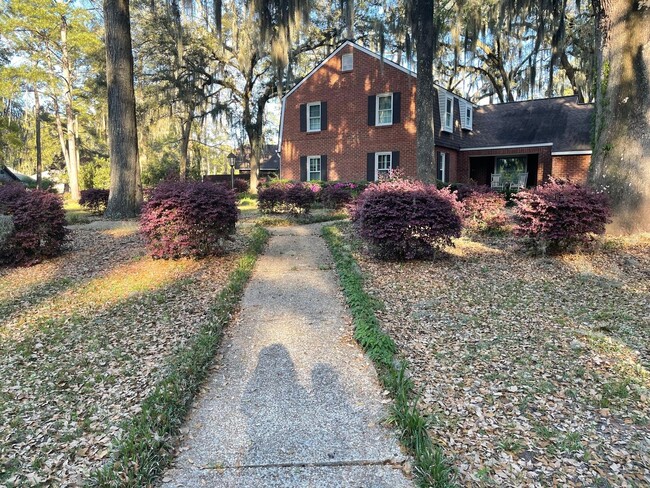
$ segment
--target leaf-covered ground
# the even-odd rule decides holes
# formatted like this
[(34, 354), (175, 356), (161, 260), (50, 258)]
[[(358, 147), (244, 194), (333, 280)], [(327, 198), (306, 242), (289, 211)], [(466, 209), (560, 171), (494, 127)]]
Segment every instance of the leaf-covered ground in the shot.
[(544, 258), (527, 256), (519, 251), (513, 238), (459, 239), (450, 254), (435, 262), (380, 263), (361, 251), (355, 255), (368, 278), (366, 288), (386, 305), (379, 314), (382, 324), (396, 341), (401, 353), (409, 359), (415, 384), (421, 391), (421, 407), (435, 419), (430, 432), (454, 461), (462, 486), (650, 486), (650, 235), (608, 240), (597, 252)]
[(96, 223), (73, 230), (71, 242), (64, 256), (29, 268), (0, 269), (0, 438), (0, 486), (56, 485), (75, 486), (82, 484), (90, 470), (101, 465), (108, 456), (111, 444), (120, 433), (120, 423), (133, 415), (161, 375), (171, 355), (193, 337), (245, 245), (246, 235), (239, 235), (223, 256), (199, 261), (184, 260), (166, 261), (148, 259), (134, 225), (100, 225)]

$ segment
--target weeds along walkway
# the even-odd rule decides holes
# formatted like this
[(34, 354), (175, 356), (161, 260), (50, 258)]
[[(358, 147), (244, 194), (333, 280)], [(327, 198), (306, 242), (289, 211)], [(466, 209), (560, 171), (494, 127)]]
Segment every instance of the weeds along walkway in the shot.
[(162, 486), (267, 487), (412, 487), (400, 468), (404, 460), (394, 433), (381, 423), (387, 413), (375, 370), (352, 337), (350, 318), (343, 301), (327, 247), (319, 235), (321, 225), (275, 228), (267, 250), (258, 261), (242, 302), (241, 313), (236, 323), (226, 332), (216, 368), (204, 393), (200, 395), (184, 429), (186, 433), (173, 466), (165, 475)]

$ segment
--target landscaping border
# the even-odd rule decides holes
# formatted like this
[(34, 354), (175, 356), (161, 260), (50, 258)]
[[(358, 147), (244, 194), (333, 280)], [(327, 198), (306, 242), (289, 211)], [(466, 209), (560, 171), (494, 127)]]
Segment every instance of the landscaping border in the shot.
[(440, 447), (435, 445), (428, 433), (427, 428), (431, 420), (425, 417), (417, 408), (418, 396), (415, 392), (413, 383), (407, 375), (407, 361), (398, 358), (396, 346), (391, 337), (382, 331), (375, 312), (382, 304), (364, 291), (364, 276), (352, 254), (352, 246), (344, 242), (339, 223), (329, 226), (323, 227), (322, 234), (332, 254), (347, 303), (352, 313), (355, 338), (373, 361), (378, 371), (381, 383), (390, 393), (393, 399), (392, 411), (389, 420), (399, 429), (401, 442), (414, 459), (414, 469), (419, 487), (456, 487), (454, 470)]
[(172, 457), (172, 437), (179, 431), (194, 397), (207, 375), (222, 337), (223, 328), (230, 322), (253, 271), (254, 264), (266, 245), (270, 233), (257, 225), (253, 230), (247, 249), (229, 276), (226, 286), (220, 291), (210, 312), (211, 320), (202, 326), (193, 342), (174, 357), (167, 368), (167, 373), (157, 384), (154, 391), (142, 402), (142, 411), (124, 425), (124, 432), (116, 444), (110, 461), (91, 475), (90, 486), (114, 487), (135, 487), (148, 486), (160, 476)]

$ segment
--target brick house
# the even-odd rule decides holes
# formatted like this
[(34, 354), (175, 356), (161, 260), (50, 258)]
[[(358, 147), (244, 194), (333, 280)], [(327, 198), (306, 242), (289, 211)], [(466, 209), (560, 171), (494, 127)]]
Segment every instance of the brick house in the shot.
[[(399, 167), (408, 176), (416, 176), (415, 73), (353, 42), (345, 41), (282, 98), (279, 151), (281, 155), (280, 174), (282, 178), (298, 180), (376, 180), (380, 174)], [(527, 174), (527, 185), (534, 185), (551, 175), (585, 182), (591, 158), (590, 125), (593, 105), (577, 103), (576, 96), (479, 106), (440, 87), (436, 87), (434, 117), (437, 173), (439, 181), (450, 182), (491, 184), (491, 175)]]

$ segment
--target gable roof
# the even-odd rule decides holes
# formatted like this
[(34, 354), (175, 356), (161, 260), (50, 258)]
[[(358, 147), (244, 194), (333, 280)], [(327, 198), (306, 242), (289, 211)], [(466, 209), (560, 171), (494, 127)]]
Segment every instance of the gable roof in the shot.
[[(417, 79), (417, 73), (385, 57), (380, 54), (350, 40), (347, 40), (342, 43), (321, 62), (306, 75), (289, 91), (282, 97), (282, 100), (286, 99), (333, 57), (345, 47), (350, 46), (382, 62), (391, 67), (399, 70)], [(455, 97), (465, 99), (447, 90), (434, 82), (434, 86), (451, 94)]]
[(538, 145), (552, 143), (553, 152), (578, 151), (591, 152), (591, 123), (594, 105), (585, 103), (578, 103), (576, 96), (568, 96), (489, 105), (476, 107), (472, 131), (464, 136), (460, 149), (484, 148), (488, 147)]
[(20, 179), (10, 168), (5, 165), (0, 165), (0, 182), (20, 182), (21, 180)]

